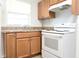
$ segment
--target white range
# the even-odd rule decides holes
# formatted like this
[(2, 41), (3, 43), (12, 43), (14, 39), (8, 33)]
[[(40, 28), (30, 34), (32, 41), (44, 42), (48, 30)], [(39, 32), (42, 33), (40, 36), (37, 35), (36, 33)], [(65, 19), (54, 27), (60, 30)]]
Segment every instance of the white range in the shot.
[(42, 57), (45, 58), (75, 58), (76, 56), (76, 47), (75, 49), (76, 45), (76, 40), (75, 33), (75, 29), (70, 29), (66, 28), (66, 30), (64, 29), (60, 30), (56, 29), (58, 30), (49, 30), (51, 31), (46, 30), (42, 30)]

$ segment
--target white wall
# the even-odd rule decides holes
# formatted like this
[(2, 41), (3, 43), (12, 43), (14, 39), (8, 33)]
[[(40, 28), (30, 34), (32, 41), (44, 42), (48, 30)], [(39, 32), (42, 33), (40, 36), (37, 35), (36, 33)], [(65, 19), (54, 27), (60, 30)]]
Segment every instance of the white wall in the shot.
[(76, 49), (76, 57), (79, 58), (79, 15), (76, 20), (77, 20), (76, 24), (77, 22), (76, 31), (76, 38), (77, 36), (76, 41), (76, 46), (77, 44)]
[(1, 34), (1, 26), (2, 14), (2, 7), (0, 6), (0, 58), (3, 57), (3, 40), (1, 38), (2, 37)]
[(1, 0), (3, 1), (2, 8), (2, 17), (1, 26), (4, 25), (6, 25), (7, 20), (6, 19), (7, 15), (6, 17), (6, 1), (8, 0)]
[[(38, 1), (37, 0), (16, 0), (16, 1), (15, 0), (12, 0), (12, 1), (11, 0), (7, 0), (10, 1), (11, 4), (11, 6), (12, 4), (15, 4), (16, 1), (21, 1), (21, 2), (25, 2), (31, 4), (31, 15), (30, 16), (31, 16), (31, 19), (27, 19), (27, 20), (21, 20), (25, 22), (22, 22), (23, 24), (25, 24), (25, 25), (29, 25), (29, 26), (41, 26), (41, 21), (38, 20), (38, 8), (37, 7), (39, 7), (37, 6), (38, 3), (37, 3)], [(9, 21), (7, 20), (7, 15), (6, 14), (7, 14), (7, 11), (4, 11), (4, 13), (3, 14), (6, 15), (5, 17), (3, 16), (4, 20), (2, 21), (2, 25), (5, 25), (8, 24)], [(4, 9), (6, 5), (4, 5)], [(14, 3), (12, 3), (13, 1)], [(17, 22), (17, 19), (16, 22)], [(14, 7), (14, 6), (13, 6)], [(11, 9), (11, 8), (10, 9)], [(6, 19), (5, 18), (6, 18)], [(20, 22), (20, 21), (19, 21)]]
[(37, 1), (34, 1), (30, 4), (32, 4), (32, 9), (31, 16), (32, 14), (31, 21), (31, 25), (34, 26), (41, 26), (42, 24), (41, 25), (41, 20), (38, 20), (38, 5)]
[(71, 7), (69, 8), (68, 9), (57, 12), (56, 13), (56, 18), (53, 18), (48, 20), (48, 19), (43, 21), (43, 26), (53, 26), (62, 24), (66, 24), (71, 22), (74, 23), (75, 21), (75, 17), (76, 16), (72, 15), (71, 9), (72, 11)]
[(30, 26), (37, 26), (41, 27), (42, 25), (42, 21), (40, 20), (38, 20), (38, 2), (41, 0), (21, 0), (25, 2), (31, 3), (31, 22)]

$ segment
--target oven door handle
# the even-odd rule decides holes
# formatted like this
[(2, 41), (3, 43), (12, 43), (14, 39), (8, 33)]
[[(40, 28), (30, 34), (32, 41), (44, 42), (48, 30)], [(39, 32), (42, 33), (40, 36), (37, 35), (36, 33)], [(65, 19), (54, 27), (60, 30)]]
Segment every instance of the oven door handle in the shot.
[(42, 33), (42, 35), (51, 35), (60, 36), (64, 36), (60, 34), (55, 33), (57, 34), (51, 33)]
[(45, 37), (54, 38), (55, 39), (59, 39), (63, 37), (63, 35), (56, 34), (52, 34), (44, 33), (42, 35)]

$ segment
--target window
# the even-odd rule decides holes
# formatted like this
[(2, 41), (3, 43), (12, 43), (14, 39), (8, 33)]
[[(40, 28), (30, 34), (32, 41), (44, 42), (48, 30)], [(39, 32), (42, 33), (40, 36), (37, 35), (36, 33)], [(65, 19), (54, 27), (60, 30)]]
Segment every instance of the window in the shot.
[(12, 3), (8, 2), (7, 5), (8, 5), (7, 10), (8, 10), (7, 21), (8, 24), (15, 24), (26, 25), (30, 25), (31, 17), (31, 4), (29, 3), (24, 2), (20, 1), (15, 1), (17, 2), (12, 2), (15, 4), (9, 5)]

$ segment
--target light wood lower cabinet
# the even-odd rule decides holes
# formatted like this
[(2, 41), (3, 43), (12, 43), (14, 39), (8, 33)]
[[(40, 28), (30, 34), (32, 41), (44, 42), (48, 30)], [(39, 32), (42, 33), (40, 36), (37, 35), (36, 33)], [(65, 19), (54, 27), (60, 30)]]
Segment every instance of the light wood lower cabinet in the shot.
[(24, 38), (22, 39), (17, 39), (17, 57), (26, 57), (30, 55), (30, 39), (28, 38)]
[(16, 57), (15, 54), (15, 33), (10, 33), (6, 35), (5, 33), (4, 47), (5, 49), (4, 48), (5, 56), (5, 57), (10, 58)]
[[(17, 32), (14, 33), (13, 31), (12, 33), (4, 33), (4, 49), (5, 51), (4, 51), (5, 57), (7, 57), (7, 58), (16, 58), (16, 57), (19, 58), (19, 57), (30, 57), (30, 56), (40, 53), (40, 51), (41, 49), (40, 49), (40, 32), (28, 32), (32, 35), (29, 36), (27, 32), (24, 33), (22, 32), (22, 33), (20, 32), (20, 33), (17, 33)], [(20, 36), (17, 35), (20, 35)], [(22, 36), (20, 37), (20, 36)], [(24, 35), (24, 36), (23, 35)]]
[(35, 54), (40, 52), (40, 37), (32, 37), (31, 40), (31, 54)]

